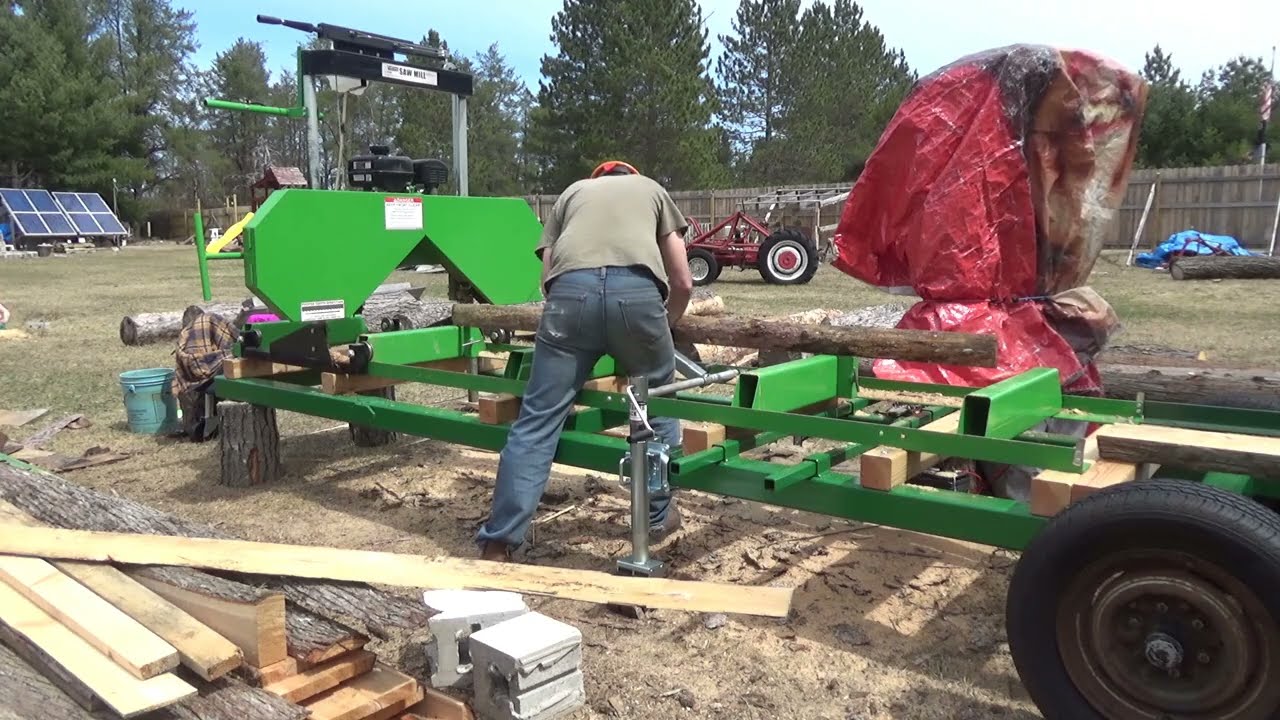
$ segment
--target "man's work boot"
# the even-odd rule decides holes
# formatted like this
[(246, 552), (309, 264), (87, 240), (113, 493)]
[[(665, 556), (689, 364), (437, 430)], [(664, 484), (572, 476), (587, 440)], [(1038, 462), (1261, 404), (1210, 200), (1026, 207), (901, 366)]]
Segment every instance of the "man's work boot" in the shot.
[(674, 499), (670, 503), (666, 516), (662, 522), (656, 525), (651, 525), (649, 533), (651, 541), (655, 543), (660, 542), (679, 530), (682, 526), (682, 518), (677, 504)]
[(511, 548), (506, 544), (499, 542), (488, 541), (483, 544), (481, 551), (481, 559), (486, 561), (501, 562), (510, 562), (511, 558)]

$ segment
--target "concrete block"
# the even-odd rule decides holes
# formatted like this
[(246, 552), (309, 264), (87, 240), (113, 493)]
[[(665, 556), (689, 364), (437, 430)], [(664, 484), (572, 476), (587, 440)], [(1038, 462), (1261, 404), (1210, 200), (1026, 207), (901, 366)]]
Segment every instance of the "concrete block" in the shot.
[(500, 685), (487, 688), (483, 695), (478, 691), (486, 683), (477, 675), (477, 692), (473, 705), (479, 720), (554, 720), (570, 714), (585, 704), (584, 678), (581, 672), (576, 670), (516, 696), (503, 692)]
[(528, 609), (520, 595), (516, 593), (496, 591), (437, 590), (424, 592), (423, 597), (426, 606), (437, 613), (427, 621), (430, 636), (425, 648), (431, 686), (436, 687), (468, 687), (472, 681), (473, 658), (470, 638), (474, 633), (527, 613)]
[(528, 613), (473, 634), (471, 640), (476, 707), (486, 720), (550, 720), (572, 711), (585, 702), (582, 677), (580, 672), (582, 635), (578, 629), (538, 613)]

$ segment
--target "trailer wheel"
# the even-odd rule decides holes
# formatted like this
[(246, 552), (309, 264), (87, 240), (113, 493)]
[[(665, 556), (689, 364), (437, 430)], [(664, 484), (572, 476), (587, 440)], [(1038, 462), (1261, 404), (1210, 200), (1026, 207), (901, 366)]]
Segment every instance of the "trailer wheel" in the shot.
[(1013, 661), (1028, 692), (1047, 720), (1154, 720), (1161, 718), (1267, 720), (1280, 713), (1280, 684), (1272, 681), (1280, 668), (1280, 517), (1248, 498), (1198, 483), (1158, 479), (1104, 490), (1056, 516), (1026, 548), (1014, 572), (1007, 597), (1006, 622)]
[(773, 233), (761, 245), (757, 261), (759, 272), (767, 283), (787, 285), (803, 284), (809, 282), (817, 271), (818, 260), (816, 249), (810, 241), (798, 230), (784, 228)]
[(693, 248), (688, 251), (687, 257), (694, 286), (704, 286), (716, 281), (721, 271), (721, 267), (713, 253), (703, 248)]

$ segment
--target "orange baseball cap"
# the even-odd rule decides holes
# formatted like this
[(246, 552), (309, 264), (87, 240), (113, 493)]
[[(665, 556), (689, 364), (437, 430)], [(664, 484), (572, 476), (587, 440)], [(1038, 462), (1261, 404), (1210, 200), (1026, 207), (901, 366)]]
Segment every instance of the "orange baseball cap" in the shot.
[(590, 176), (593, 179), (612, 172), (618, 169), (624, 169), (630, 174), (639, 174), (639, 171), (633, 166), (623, 161), (615, 160), (610, 160), (602, 163), (595, 168)]

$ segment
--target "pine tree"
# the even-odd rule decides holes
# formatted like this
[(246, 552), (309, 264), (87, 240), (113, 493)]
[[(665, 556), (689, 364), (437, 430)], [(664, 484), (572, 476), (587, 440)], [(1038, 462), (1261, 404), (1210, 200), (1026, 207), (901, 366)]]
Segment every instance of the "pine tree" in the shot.
[[(222, 193), (246, 196), (249, 186), (261, 176), (262, 169), (269, 157), (269, 122), (266, 116), (257, 113), (218, 111), (209, 114), (208, 142), (217, 160), (214, 177)], [(270, 94), (269, 79), (264, 51), (259, 43), (240, 38), (226, 51), (217, 54), (206, 78), (207, 96), (239, 102), (266, 103)]]
[(750, 183), (766, 182), (777, 173), (777, 158), (773, 147), (778, 131), (779, 120), (787, 113), (794, 101), (795, 78), (787, 72), (795, 69), (793, 58), (799, 41), (798, 22), (801, 0), (741, 0), (732, 25), (733, 34), (719, 36), (724, 50), (717, 62), (720, 115), (727, 127), (736, 152), (744, 160), (739, 179)]
[(1193, 163), (1199, 154), (1197, 147), (1203, 135), (1195, 131), (1199, 121), (1195, 91), (1184, 81), (1170, 54), (1157, 45), (1145, 58), (1144, 67), (1139, 73), (1149, 84), (1149, 92), (1141, 129), (1136, 164), (1146, 167), (1173, 167)]
[(470, 193), (474, 195), (513, 196), (525, 193), (519, 158), (522, 141), (521, 133), (525, 123), (523, 115), (528, 109), (528, 90), (495, 44), (475, 57), (476, 84), (475, 95), (468, 101)]
[(724, 181), (724, 171), (718, 161), (719, 134), (711, 122), (717, 106), (713, 84), (707, 73), (709, 48), (701, 8), (694, 0), (653, 0), (643, 3), (620, 0), (567, 0), (552, 22), (557, 55), (542, 58), (543, 77), (529, 135), (538, 162), (543, 166), (542, 189), (554, 192), (585, 176), (596, 163), (609, 158), (627, 159), (643, 172), (674, 188), (709, 187)]

